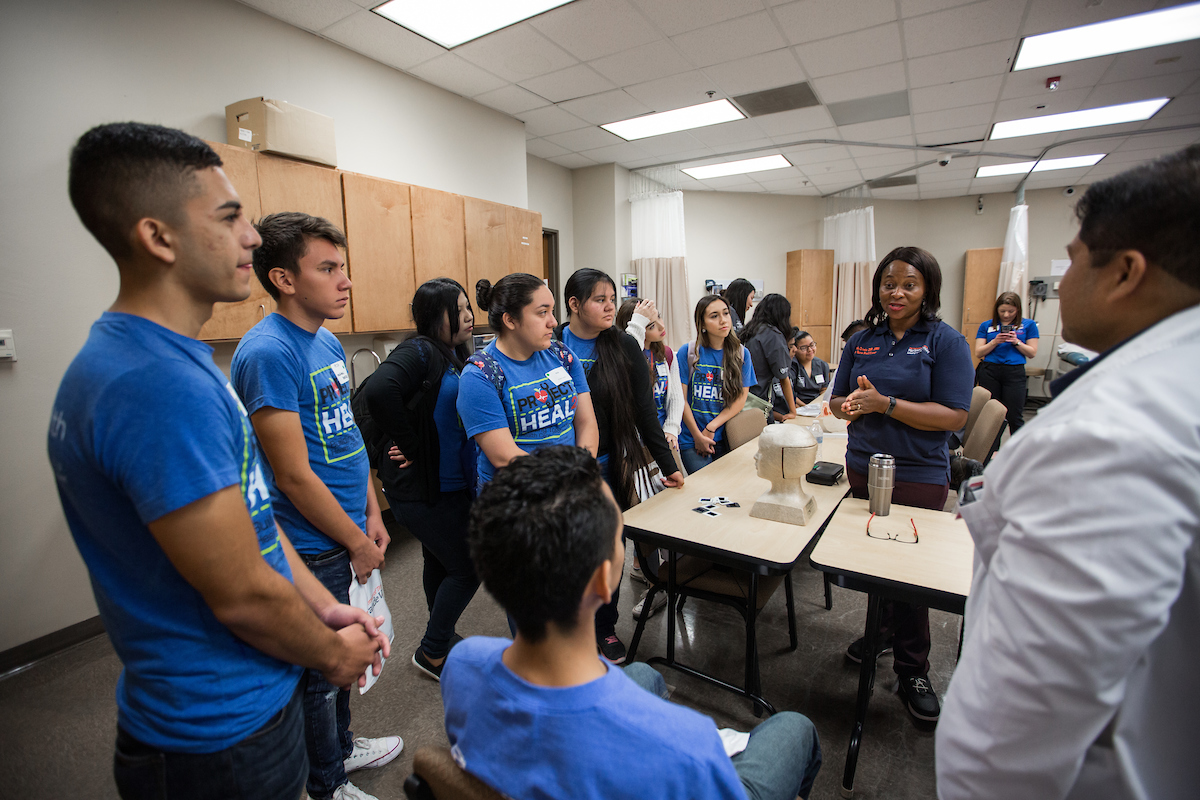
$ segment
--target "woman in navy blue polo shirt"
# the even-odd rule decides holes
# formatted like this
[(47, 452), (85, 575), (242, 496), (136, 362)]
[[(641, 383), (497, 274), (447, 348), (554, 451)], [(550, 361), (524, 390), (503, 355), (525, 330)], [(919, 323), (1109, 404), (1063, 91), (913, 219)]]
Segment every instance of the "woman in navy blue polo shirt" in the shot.
[(1027, 394), (1026, 362), (1037, 355), (1039, 334), (1036, 321), (1022, 317), (1022, 300), (1015, 292), (1004, 292), (996, 298), (992, 321), (980, 323), (975, 344), (975, 355), (982, 359), (977, 370), (977, 383), (989, 391), (993, 397), (1001, 401), (1007, 409), (1006, 417), (1010, 431), (1014, 433), (1023, 425), (1023, 411)]
[[(900, 247), (885, 256), (874, 273), (872, 307), (865, 318), (870, 327), (853, 335), (847, 342), (834, 381), (830, 408), (836, 416), (848, 420), (847, 474), (854, 497), (865, 498), (870, 455), (886, 452), (895, 458), (894, 504), (936, 509), (944, 508), (949, 486), (949, 433), (964, 427), (970, 404), (974, 378), (969, 345), (961, 334), (938, 318), (942, 275), (937, 261), (929, 252), (913, 247)], [(900, 695), (916, 719), (935, 722), (941, 709), (928, 677), (930, 644), (927, 608), (889, 601), (883, 607), (881, 655), (890, 647), (894, 650), (894, 668), (900, 679)], [(861, 638), (847, 649), (848, 658), (859, 663), (864, 656)]]

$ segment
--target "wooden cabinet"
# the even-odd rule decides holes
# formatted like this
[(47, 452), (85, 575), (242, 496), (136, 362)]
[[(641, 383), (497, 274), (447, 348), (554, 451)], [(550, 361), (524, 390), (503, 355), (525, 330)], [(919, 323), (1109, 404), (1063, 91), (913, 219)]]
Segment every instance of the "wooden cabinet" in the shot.
[(473, 300), (476, 282), (481, 279), (487, 279), (493, 284), (510, 272), (510, 227), (508, 221), (508, 207), (497, 203), (473, 198), (464, 198), (465, 215), (466, 263), (466, 281), (464, 285), (468, 292), (468, 296)]
[[(344, 231), (345, 227), (341, 181), (339, 170), (261, 154), (258, 157), (258, 176), (262, 215), (288, 211), (301, 212), (325, 218)], [(340, 320), (327, 320), (325, 327), (336, 333), (347, 333), (353, 330), (352, 318), (354, 290), (351, 289), (351, 304)], [(352, 281), (355, 275), (349, 273)]]
[(348, 257), (353, 283), (351, 304), (355, 331), (384, 331), (414, 328), (410, 305), (415, 291), (410, 190), (409, 185), (352, 173), (343, 173), (342, 179), (347, 239), (354, 244)]
[(983, 322), (991, 319), (996, 298), (1003, 248), (985, 248), (967, 250), (964, 278), (963, 307), (962, 326), (961, 331), (971, 347), (974, 362), (978, 364), (978, 359), (974, 357), (974, 344), (979, 325)]
[[(274, 310), (275, 304), (256, 277), (252, 276), (250, 280), (251, 295), (245, 300), (233, 303), (215, 303), (211, 319), (200, 329), (199, 338), (205, 340), (238, 339), (266, 315)], [(207, 142), (224, 161), (223, 169), (241, 199), (245, 216), (252, 221), (257, 221), (261, 214), (260, 197), (256, 154), (243, 148), (215, 142)]]
[(785, 293), (791, 305), (793, 325), (811, 333), (817, 346), (817, 356), (826, 362), (830, 362), (833, 294), (834, 250), (800, 250), (787, 252), (786, 283)]
[(509, 272), (524, 272), (544, 279), (548, 278), (542, 252), (542, 220), (541, 213), (509, 206), (507, 212), (509, 251)]
[(416, 286), (436, 277), (449, 277), (459, 282), (473, 294), (474, 287), (467, 287), (464, 198), (458, 195), (422, 187), (412, 186), (411, 191), (414, 274)]

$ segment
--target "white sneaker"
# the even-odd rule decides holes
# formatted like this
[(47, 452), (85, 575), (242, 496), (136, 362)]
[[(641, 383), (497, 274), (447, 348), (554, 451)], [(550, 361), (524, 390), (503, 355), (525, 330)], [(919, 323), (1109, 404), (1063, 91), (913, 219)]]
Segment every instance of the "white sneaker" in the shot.
[(355, 786), (354, 784), (347, 782), (335, 790), (332, 796), (332, 800), (378, 800), (375, 796), (371, 795)]
[[(652, 616), (664, 607), (667, 602), (667, 591), (660, 590), (656, 595), (648, 616)], [(633, 609), (633, 616), (635, 620), (640, 620), (644, 612), (645, 602), (647, 590)]]
[[(396, 758), (401, 752), (403, 748), (402, 738), (395, 736), (376, 738), (356, 737), (354, 741), (354, 749), (351, 755), (344, 760), (344, 769), (347, 774), (357, 770), (378, 768), (386, 765)], [(355, 792), (361, 791), (349, 784), (345, 784)], [(357, 797), (360, 795), (345, 795), (345, 797)], [(370, 797), (362, 793), (361, 797)]]

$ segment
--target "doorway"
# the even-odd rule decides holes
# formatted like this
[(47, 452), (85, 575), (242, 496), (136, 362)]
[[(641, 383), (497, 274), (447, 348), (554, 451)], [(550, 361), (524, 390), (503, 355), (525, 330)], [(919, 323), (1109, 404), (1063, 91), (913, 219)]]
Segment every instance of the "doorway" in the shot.
[(554, 313), (556, 320), (562, 322), (565, 318), (561, 312), (561, 300), (559, 268), (559, 234), (557, 230), (543, 228), (542, 241), (542, 276), (551, 292), (554, 298)]

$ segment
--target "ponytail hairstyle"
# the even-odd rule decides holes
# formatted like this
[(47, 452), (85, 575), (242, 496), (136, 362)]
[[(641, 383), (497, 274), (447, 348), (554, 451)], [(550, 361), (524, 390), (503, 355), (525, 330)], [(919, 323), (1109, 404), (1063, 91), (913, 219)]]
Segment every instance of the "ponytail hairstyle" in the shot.
[[(724, 406), (733, 405), (743, 390), (741, 379), (743, 356), (741, 341), (731, 325), (724, 341), (722, 370), (723, 374), (722, 393)], [(695, 308), (694, 319), (697, 332), (697, 338), (688, 354), (689, 388), (690, 384), (690, 374), (698, 361), (700, 345), (704, 344), (712, 349), (704, 324), (704, 318), (709, 305), (715, 302), (726, 302), (721, 296), (709, 294), (702, 297)]]
[(738, 278), (733, 281), (722, 291), (721, 296), (727, 303), (735, 314), (738, 320), (744, 323), (749, 298), (756, 292), (756, 288), (748, 279)]
[[(448, 320), (451, 339), (459, 333), (458, 295), (466, 293), (464, 288), (454, 279), (442, 277), (427, 281), (418, 287), (412, 301), (411, 309), (418, 334), (433, 340), (452, 364), (461, 370), (470, 351), (466, 343), (457, 345), (453, 350), (440, 338), (442, 320)], [(472, 307), (467, 297), (468, 309)]]
[[(650, 357), (648, 363), (652, 383), (657, 377), (654, 364), (661, 363), (666, 363), (666, 347), (663, 341), (647, 342), (646, 349), (650, 350)], [(616, 314), (615, 325), (618, 330), (626, 331), (639, 300), (632, 297), (624, 300)]]
[(992, 320), (994, 325), (1000, 326), (999, 307), (1002, 305), (1007, 305), (1014, 306), (1017, 311), (1013, 322), (1017, 325), (1021, 324), (1023, 310), (1020, 296), (1014, 292), (1004, 292), (999, 295), (995, 301)]
[(480, 310), (487, 313), (489, 327), (499, 338), (506, 330), (503, 321), (505, 313), (519, 321), (524, 308), (532, 302), (532, 296), (537, 289), (545, 285), (541, 279), (526, 273), (512, 273), (501, 278), (494, 286), (486, 279), (479, 280), (476, 284), (476, 298)]
[[(630, 371), (635, 366), (628, 363), (621, 346), (621, 337), (627, 334), (615, 327), (610, 327), (596, 336), (595, 361), (587, 375), (594, 407), (605, 407), (610, 446), (608, 465), (614, 477), (615, 495), (620, 507), (627, 510), (636, 500), (635, 474), (647, 465), (645, 452), (637, 431), (635, 410)], [(580, 306), (590, 298), (597, 284), (608, 283), (616, 293), (615, 281), (607, 274), (591, 267), (574, 271), (564, 286), (564, 303), (570, 316), (570, 300), (574, 298)]]
[(790, 302), (782, 295), (776, 293), (772, 293), (765, 296), (758, 306), (750, 322), (745, 325), (740, 337), (742, 341), (748, 342), (765, 329), (775, 329), (786, 340), (792, 329)]
[(908, 246), (895, 248), (886, 255), (877, 267), (872, 280), (872, 306), (865, 316), (865, 320), (873, 329), (887, 323), (887, 316), (879, 297), (882, 274), (894, 261), (900, 261), (913, 267), (922, 275), (925, 285), (925, 293), (919, 313), (922, 319), (928, 321), (937, 321), (940, 308), (940, 292), (942, 281), (942, 274), (936, 258), (929, 252), (920, 248)]

